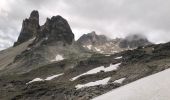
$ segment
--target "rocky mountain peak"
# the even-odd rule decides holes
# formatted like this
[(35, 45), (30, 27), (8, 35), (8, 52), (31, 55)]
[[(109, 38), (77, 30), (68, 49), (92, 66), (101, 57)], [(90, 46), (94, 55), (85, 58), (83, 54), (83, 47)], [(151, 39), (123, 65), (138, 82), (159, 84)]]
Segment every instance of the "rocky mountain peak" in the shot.
[(30, 15), (29, 19), (34, 19), (39, 20), (39, 12), (37, 10), (33, 10)]
[(16, 46), (34, 37), (36, 37), (35, 41), (30, 45), (33, 45), (40, 41), (44, 40), (43, 43), (50, 43), (55, 41), (62, 41), (65, 45), (65, 43), (70, 44), (74, 41), (74, 35), (67, 21), (62, 17), (58, 15), (59, 16), (54, 16), (51, 18), (47, 18), (47, 19), (44, 25), (40, 26), (39, 23), (39, 14), (37, 10), (35, 10), (31, 12), (30, 17), (25, 19), (23, 22), (21, 31), (19, 36), (17, 42), (14, 43), (14, 46)]
[(34, 10), (35, 11), (32, 11), (29, 18), (27, 20), (27, 18), (23, 21), (21, 31), (19, 36), (17, 42), (14, 43), (14, 46), (16, 46), (32, 38), (38, 34), (40, 28), (39, 21), (39, 15), (38, 11)]
[(41, 30), (40, 35), (39, 33), (37, 37), (38, 39), (39, 41), (42, 38), (46, 38), (46, 42), (58, 41), (62, 41), (68, 44), (71, 44), (72, 43), (74, 39), (74, 35), (67, 21), (62, 17), (58, 15), (59, 16), (53, 16), (50, 20), (48, 17), (45, 23), (41, 28)]
[(79, 42), (81, 44), (93, 44), (91, 45), (96, 44), (102, 44), (106, 42), (107, 42), (108, 38), (106, 36), (102, 35), (97, 35), (96, 32), (92, 31), (91, 33), (85, 34), (78, 39), (77, 42)]

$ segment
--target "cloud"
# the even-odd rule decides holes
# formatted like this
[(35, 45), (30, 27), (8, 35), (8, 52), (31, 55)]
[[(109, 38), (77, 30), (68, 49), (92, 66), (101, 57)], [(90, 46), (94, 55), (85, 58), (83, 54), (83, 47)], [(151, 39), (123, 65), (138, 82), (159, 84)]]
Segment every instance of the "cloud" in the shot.
[[(153, 42), (158, 43), (162, 42), (166, 42), (170, 40), (169, 33), (170, 35), (170, 10), (169, 8), (170, 4), (170, 0), (106, 0), (50, 0), (0, 0), (0, 31), (1, 33), (0, 38), (1, 44), (0, 48), (5, 48), (11, 46), (13, 41), (16, 41), (20, 31), (22, 23), (22, 20), (29, 16), (30, 12), (35, 9), (39, 10), (40, 14), (40, 23), (43, 24), (46, 18), (46, 17), (50, 17), (56, 15), (60, 15), (67, 19), (70, 24), (73, 31), (75, 33), (76, 39), (82, 35), (82, 34), (87, 33), (91, 31), (95, 31), (100, 34), (104, 34), (109, 36), (113, 38), (118, 37), (124, 37), (131, 33), (141, 33), (149, 38)], [(10, 41), (7, 45), (6, 41)], [(1, 45), (5, 44), (5, 46)]]

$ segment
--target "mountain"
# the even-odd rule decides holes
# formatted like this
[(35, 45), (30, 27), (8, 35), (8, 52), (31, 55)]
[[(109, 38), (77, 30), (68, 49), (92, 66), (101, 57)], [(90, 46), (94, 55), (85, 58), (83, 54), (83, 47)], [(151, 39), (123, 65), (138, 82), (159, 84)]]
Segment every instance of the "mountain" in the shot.
[[(10, 71), (10, 74), (15, 73), (23, 73), (28, 72), (33, 69), (35, 69), (42, 65), (50, 63), (56, 60), (57, 60), (58, 55), (59, 57), (64, 59), (73, 58), (77, 59), (77, 58), (90, 55), (89, 53), (76, 43), (74, 39), (74, 35), (69, 25), (65, 19), (60, 16), (53, 16), (51, 19), (47, 18), (47, 19), (44, 25), (40, 26), (39, 25), (38, 21), (39, 17), (38, 11), (33, 11), (30, 16), (29, 19), (27, 19), (23, 21), (23, 25), (19, 36), (17, 41), (14, 44), (14, 46), (4, 51), (5, 53), (1, 54), (2, 58), (6, 58), (4, 62), (2, 63), (0, 68), (4, 71), (0, 74), (4, 73), (8, 74)], [(6, 53), (7, 50), (8, 53)]]
[(137, 47), (142, 46), (151, 45), (152, 43), (148, 41), (149, 40), (145, 37), (139, 34), (134, 34), (126, 36), (128, 37), (122, 38), (110, 39), (107, 37), (103, 35), (97, 35), (93, 30), (93, 32), (86, 34), (83, 35), (76, 41), (80, 44), (87, 50), (89, 50), (95, 52), (107, 54), (111, 54), (120, 52), (126, 50), (137, 48)]
[[(137, 80), (145, 77), (162, 71), (170, 68), (170, 43), (160, 44), (153, 44), (135, 48), (131, 50), (125, 50), (121, 52), (109, 54), (99, 53), (90, 51), (83, 47), (80, 41), (86, 41), (86, 38), (84, 39), (82, 38), (77, 41), (75, 41), (73, 33), (67, 21), (61, 16), (57, 15), (47, 19), (44, 25), (38, 27), (35, 27), (39, 24), (34, 25), (28, 24), (28, 26), (24, 24), (21, 31), (17, 41), (14, 46), (0, 52), (0, 99), (5, 100), (89, 100), (108, 92), (114, 89), (121, 87)], [(104, 36), (99, 36), (94, 34), (94, 31), (93, 34), (84, 37), (93, 37), (95, 38), (90, 38), (88, 43), (92, 43), (96, 45), (101, 45), (101, 44), (112, 40), (108, 39)], [(33, 11), (30, 16), (34, 16), (33, 12), (36, 12), (35, 16), (38, 15), (38, 11)], [(123, 96), (123, 94), (119, 96)]]
[(33, 12), (31, 13), (29, 18), (27, 20), (27, 18), (23, 21), (22, 26), (22, 28), (18, 39), (17, 42), (14, 43), (14, 46), (16, 46), (22, 43), (27, 41), (32, 38), (36, 36), (36, 35), (39, 31), (40, 30), (39, 19), (39, 15), (38, 11), (34, 10), (35, 11), (31, 11)]

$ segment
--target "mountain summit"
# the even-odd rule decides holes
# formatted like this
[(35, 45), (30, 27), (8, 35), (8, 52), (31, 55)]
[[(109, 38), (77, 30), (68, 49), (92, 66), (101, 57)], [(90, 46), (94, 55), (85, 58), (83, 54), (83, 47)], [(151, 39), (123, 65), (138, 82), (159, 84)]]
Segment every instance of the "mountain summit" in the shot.
[(63, 41), (64, 43), (71, 44), (74, 40), (74, 34), (73, 34), (71, 29), (69, 25), (65, 19), (58, 15), (59, 16), (53, 16), (50, 20), (48, 17), (44, 25), (40, 26), (39, 23), (39, 15), (38, 11), (34, 10), (35, 11), (32, 11), (29, 18), (24, 20), (23, 22), (21, 31), (19, 36), (17, 42), (14, 43), (14, 46), (20, 45), (21, 43), (25, 42), (30, 39), (33, 38), (35, 38), (34, 45), (36, 41), (37, 43), (43, 39), (44, 39), (46, 43), (48, 42), (59, 41)]
[(21, 43), (25, 42), (30, 39), (34, 37), (38, 34), (40, 29), (39, 20), (39, 14), (37, 10), (33, 10), (35, 11), (32, 11), (29, 18), (27, 20), (27, 18), (23, 21), (21, 31), (19, 36), (17, 42), (14, 43), (14, 46), (20, 45)]

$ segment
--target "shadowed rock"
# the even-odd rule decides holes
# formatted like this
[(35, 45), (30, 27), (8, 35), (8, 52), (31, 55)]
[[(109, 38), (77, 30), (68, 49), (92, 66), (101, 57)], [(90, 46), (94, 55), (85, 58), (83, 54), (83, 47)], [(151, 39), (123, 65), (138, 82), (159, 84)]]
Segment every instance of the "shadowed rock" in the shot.
[(37, 35), (40, 28), (39, 23), (39, 15), (38, 11), (34, 10), (35, 11), (31, 11), (33, 12), (31, 13), (29, 18), (24, 20), (22, 24), (22, 28), (19, 36), (17, 42), (14, 43), (14, 46), (20, 45), (22, 43), (32, 38)]
[(44, 25), (40, 27), (42, 28), (41, 29), (40, 34), (37, 34), (36, 41), (35, 39), (34, 43), (39, 41), (43, 39), (46, 41), (42, 42), (47, 44), (48, 43), (60, 41), (61, 43), (61, 41), (68, 44), (72, 44), (72, 43), (74, 39), (74, 35), (68, 23), (65, 19), (58, 15), (59, 16), (53, 16), (50, 20), (48, 17)]

